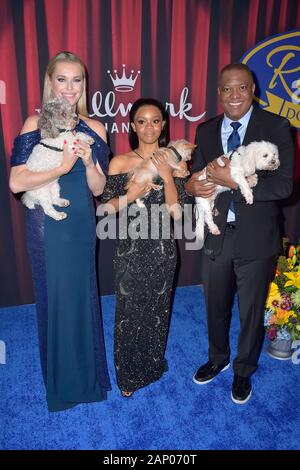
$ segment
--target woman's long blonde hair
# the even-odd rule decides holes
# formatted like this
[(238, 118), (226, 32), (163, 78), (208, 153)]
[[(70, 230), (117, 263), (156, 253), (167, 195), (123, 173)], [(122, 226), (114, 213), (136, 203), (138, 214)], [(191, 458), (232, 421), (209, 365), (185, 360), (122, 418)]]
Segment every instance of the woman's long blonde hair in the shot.
[(82, 70), (83, 78), (83, 92), (77, 104), (76, 109), (77, 113), (82, 114), (80, 115), (88, 116), (86, 98), (86, 66), (78, 56), (70, 52), (66, 51), (62, 51), (52, 58), (48, 64), (46, 69), (44, 81), (43, 99), (43, 103), (54, 97), (50, 81), (52, 77), (55, 67), (58, 62), (77, 63), (81, 66)]

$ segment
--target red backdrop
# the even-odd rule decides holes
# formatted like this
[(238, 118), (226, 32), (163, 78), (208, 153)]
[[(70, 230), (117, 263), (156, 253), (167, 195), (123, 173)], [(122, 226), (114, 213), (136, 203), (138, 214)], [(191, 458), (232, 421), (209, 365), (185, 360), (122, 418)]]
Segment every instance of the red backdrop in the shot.
[[(203, 113), (202, 121), (218, 113), (217, 82), (218, 71), (229, 62), (238, 61), (246, 51), (256, 43), (271, 35), (300, 27), (300, 2), (296, 0), (66, 0), (1, 0), (0, 33), (0, 78), (2, 86), (0, 132), (1, 165), (0, 172), (1, 209), (0, 214), (0, 244), (1, 256), (0, 279), (0, 306), (33, 302), (33, 297), (29, 266), (25, 248), (24, 213), (18, 198), (11, 195), (8, 188), (9, 160), (13, 141), (20, 129), (25, 118), (39, 108), (45, 67), (51, 57), (61, 50), (69, 50), (79, 55), (87, 65), (89, 73), (89, 112), (106, 125), (112, 152), (118, 153), (128, 148), (126, 129), (128, 118), (122, 110), (140, 96), (151, 96), (170, 104), (171, 137), (194, 139), (195, 129)], [(112, 292), (112, 270), (111, 261), (113, 242), (103, 240), (98, 258), (101, 294)], [(181, 268), (178, 284), (200, 283), (198, 269), (199, 261), (193, 252), (185, 252), (181, 242)], [(294, 240), (300, 236), (299, 204), (293, 198), (285, 211), (287, 217), (286, 232)], [(108, 71), (122, 73), (122, 64), (126, 64), (126, 75), (134, 78), (139, 71), (133, 90), (126, 93), (116, 91)]]

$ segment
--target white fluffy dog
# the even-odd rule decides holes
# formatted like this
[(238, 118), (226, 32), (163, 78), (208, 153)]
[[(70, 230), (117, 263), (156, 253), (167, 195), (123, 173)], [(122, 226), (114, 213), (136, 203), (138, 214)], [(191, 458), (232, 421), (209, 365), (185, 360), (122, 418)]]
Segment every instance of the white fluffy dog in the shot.
[[(186, 161), (190, 160), (192, 152), (196, 146), (183, 139), (169, 142), (168, 147), (159, 147), (158, 152), (162, 150), (167, 157), (167, 163), (175, 170), (179, 172), (184, 176), (189, 176), (189, 171), (184, 169), (179, 166), (180, 160)], [(156, 190), (161, 189), (161, 186), (153, 183), (153, 179), (158, 176), (157, 168), (155, 166), (152, 162), (151, 157), (147, 158), (132, 170), (131, 176), (125, 188), (128, 189), (132, 183), (148, 183), (151, 188)], [(144, 207), (144, 204), (141, 199), (137, 199), (136, 202), (139, 207)]]
[[(62, 163), (64, 142), (65, 140), (71, 149), (73, 141), (79, 139), (92, 145), (94, 141), (91, 137), (86, 134), (80, 132), (76, 133), (72, 132), (78, 121), (77, 115), (73, 112), (70, 104), (64, 100), (56, 98), (47, 102), (43, 105), (38, 123), (41, 134), (41, 141), (34, 148), (26, 163), (27, 168), (33, 172), (40, 172), (50, 170), (58, 167)], [(22, 198), (22, 202), (30, 209), (34, 209), (36, 204), (41, 206), (46, 214), (56, 220), (62, 220), (67, 217), (67, 213), (58, 211), (52, 206), (65, 207), (70, 206), (70, 201), (60, 197), (60, 188), (58, 180), (49, 183), (38, 189), (26, 191)]]
[[(255, 141), (246, 146), (241, 146), (230, 154), (225, 156), (230, 159), (230, 171), (232, 179), (238, 184), (241, 192), (245, 198), (247, 204), (253, 204), (253, 193), (251, 188), (257, 184), (258, 178), (255, 170), (265, 170), (272, 171), (277, 169), (280, 163), (277, 146), (269, 142), (265, 141), (255, 142)], [(204, 240), (204, 224), (207, 224), (210, 232), (215, 235), (220, 234), (219, 227), (213, 222), (213, 213), (215, 198), (221, 193), (231, 189), (226, 187), (217, 185), (215, 192), (210, 198), (206, 198), (196, 197), (196, 237), (202, 247)], [(220, 157), (216, 160), (220, 166), (225, 166)], [(206, 179), (206, 171), (205, 170), (198, 180)]]

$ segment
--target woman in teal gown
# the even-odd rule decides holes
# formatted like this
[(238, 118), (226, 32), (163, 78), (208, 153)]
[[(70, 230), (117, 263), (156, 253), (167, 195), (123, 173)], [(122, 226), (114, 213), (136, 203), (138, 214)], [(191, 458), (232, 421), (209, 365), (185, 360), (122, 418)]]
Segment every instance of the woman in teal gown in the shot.
[(60, 177), (61, 197), (71, 200), (70, 207), (59, 209), (67, 213), (67, 218), (61, 221), (57, 221), (45, 215), (41, 207), (37, 206), (33, 209), (26, 209), (27, 243), (31, 263), (36, 299), (36, 305), (42, 372), (46, 388), (49, 411), (61, 411), (81, 403), (105, 400), (110, 386), (107, 368), (95, 267), (96, 224), (93, 197), (102, 193), (105, 182), (109, 150), (105, 140), (105, 131), (100, 123), (87, 117), (85, 101), (85, 66), (77, 56), (68, 52), (62, 52), (53, 58), (47, 67), (43, 101), (55, 96), (65, 99), (72, 103), (80, 116), (75, 130), (91, 135), (95, 142), (91, 147), (81, 142), (75, 144), (71, 154), (65, 147), (63, 154), (63, 163), (58, 169), (37, 173), (30, 172), (26, 167), (26, 162), (33, 148), (40, 140), (40, 132), (37, 126), (38, 116), (28, 117), (20, 134), (15, 140), (11, 162), (12, 167), (10, 185), (13, 192), (20, 192), (40, 186)]

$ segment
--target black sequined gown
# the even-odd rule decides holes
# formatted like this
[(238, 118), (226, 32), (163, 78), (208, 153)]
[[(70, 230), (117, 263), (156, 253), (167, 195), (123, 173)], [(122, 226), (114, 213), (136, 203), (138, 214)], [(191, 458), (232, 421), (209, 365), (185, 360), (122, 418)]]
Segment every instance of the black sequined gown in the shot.
[[(134, 391), (159, 379), (167, 368), (167, 364), (164, 356), (168, 334), (170, 311), (170, 303), (177, 258), (177, 252), (170, 221), (170, 217), (164, 204), (164, 190), (152, 190), (148, 196), (143, 200), (145, 208), (140, 210), (134, 202), (128, 206), (128, 217), (126, 226), (133, 236), (125, 238), (117, 237), (117, 243), (114, 261), (115, 275), (116, 309), (114, 344), (114, 359), (118, 385), (121, 390)], [(128, 174), (109, 175), (102, 198), (102, 202), (106, 202), (110, 199), (125, 194), (125, 185), (127, 181)], [(182, 178), (175, 178), (180, 201), (185, 202), (184, 184), (186, 180)], [(158, 222), (154, 213), (160, 207), (161, 215)], [(134, 238), (134, 234), (140, 231), (140, 236)], [(157, 182), (162, 185), (162, 181), (159, 177)], [(152, 238), (147, 236), (151, 233), (152, 228)], [(161, 231), (164, 225), (165, 232)]]

